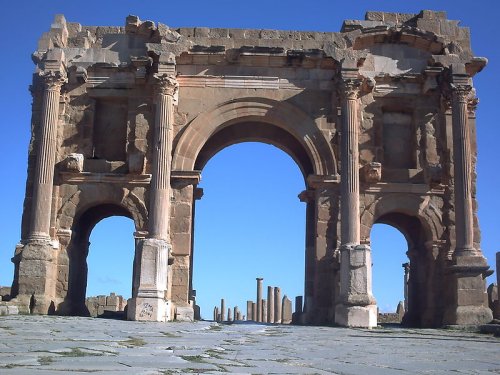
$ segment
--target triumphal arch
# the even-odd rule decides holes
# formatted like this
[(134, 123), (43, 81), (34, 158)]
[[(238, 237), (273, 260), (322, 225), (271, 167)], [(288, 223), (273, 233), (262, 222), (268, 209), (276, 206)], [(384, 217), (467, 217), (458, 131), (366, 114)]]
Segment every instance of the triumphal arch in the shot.
[(365, 21), (345, 20), (340, 32), (317, 32), (208, 28), (171, 28), (129, 15), (124, 27), (82, 26), (57, 15), (49, 31), (42, 36), (34, 56), (32, 127), (21, 239), (14, 256), (15, 271), (12, 294), (19, 305), (36, 313), (84, 314), (89, 236), (94, 225), (105, 217), (120, 215), (132, 218), (136, 226), (133, 292), (128, 304), (128, 319), (162, 321), (192, 317), (192, 268), (194, 207), (201, 194), (197, 186), (205, 163), (222, 148), (238, 142), (255, 141), (271, 143), (288, 153), (301, 169), (307, 188), (298, 196), (306, 204), (305, 281), (305, 306), (301, 321), (307, 324), (338, 324), (344, 326), (374, 327), (377, 323), (377, 306), (371, 290), (370, 230), (374, 223), (386, 223), (399, 229), (407, 238), (410, 267), (406, 323), (417, 326), (482, 323), (491, 320), (491, 312), (485, 305), (485, 277), (489, 268), (480, 249), (480, 235), (476, 212), (476, 159), (475, 112), (477, 101), (471, 78), (486, 65), (486, 59), (472, 55), (469, 30), (448, 19), (443, 12), (423, 11), (418, 14), (367, 12)]

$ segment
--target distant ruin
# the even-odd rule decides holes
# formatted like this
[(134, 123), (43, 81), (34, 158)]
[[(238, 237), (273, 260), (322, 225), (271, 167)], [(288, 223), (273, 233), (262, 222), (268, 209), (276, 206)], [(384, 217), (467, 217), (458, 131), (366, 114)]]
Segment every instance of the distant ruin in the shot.
[(304, 324), (336, 324), (344, 326), (373, 327), (377, 325), (377, 305), (372, 293), (370, 230), (375, 223), (389, 224), (402, 232), (408, 243), (409, 270), (404, 324), (424, 327), (477, 324), (492, 320), (485, 291), (485, 277), (491, 273), (480, 248), (480, 233), (476, 212), (476, 94), (471, 80), (488, 62), (471, 52), (469, 29), (447, 19), (444, 12), (423, 11), (418, 14), (368, 12), (364, 21), (345, 20), (340, 32), (317, 32), (212, 28), (172, 28), (130, 15), (123, 26), (84, 26), (57, 15), (49, 31), (43, 34), (33, 55), (36, 66), (31, 91), (33, 96), (31, 137), (21, 239), (14, 256), (15, 272), (10, 303), (32, 313), (89, 314), (85, 304), (89, 235), (98, 221), (110, 216), (127, 216), (135, 221), (135, 253), (132, 297), (128, 302), (128, 319), (162, 321), (193, 319), (193, 229), (195, 201), (203, 196), (197, 185), (206, 162), (221, 149), (237, 142), (258, 141), (273, 144), (288, 153), (302, 170), (307, 189), (299, 194), (306, 207)]

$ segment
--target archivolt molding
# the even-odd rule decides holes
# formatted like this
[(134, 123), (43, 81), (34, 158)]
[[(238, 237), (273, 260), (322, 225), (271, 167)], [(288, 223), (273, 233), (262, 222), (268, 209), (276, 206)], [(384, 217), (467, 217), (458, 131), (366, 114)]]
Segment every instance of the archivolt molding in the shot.
[(429, 241), (436, 241), (440, 240), (443, 234), (444, 230), (441, 213), (439, 209), (432, 204), (430, 196), (420, 196), (412, 194), (404, 194), (399, 193), (395, 194), (389, 194), (379, 197), (373, 203), (366, 207), (361, 216), (361, 238), (369, 238), (371, 229), (373, 225), (378, 219), (387, 214), (394, 213), (399, 213), (418, 218), (421, 223)]
[(172, 166), (173, 171), (193, 171), (198, 154), (206, 142), (216, 133), (222, 129), (235, 123), (253, 121), (270, 124), (279, 127), (294, 136), (306, 150), (314, 169), (314, 173), (318, 175), (337, 175), (334, 153), (330, 145), (316, 125), (313, 119), (292, 104), (269, 99), (255, 97), (257, 98), (243, 98), (229, 101), (222, 104), (210, 111), (202, 113), (189, 124), (182, 134), (176, 146), (173, 157)]
[[(96, 195), (94, 190), (90, 191), (86, 191), (86, 189), (79, 190), (70, 196), (62, 205), (57, 215), (58, 224), (61, 231), (66, 232), (71, 230), (75, 221), (88, 210), (103, 205), (112, 204), (121, 207), (127, 211), (134, 222), (135, 227), (137, 231), (145, 230), (147, 223), (148, 212), (144, 202), (133, 192), (125, 188), (117, 188), (114, 186), (99, 185), (99, 193)], [(121, 191), (119, 194), (117, 190)]]

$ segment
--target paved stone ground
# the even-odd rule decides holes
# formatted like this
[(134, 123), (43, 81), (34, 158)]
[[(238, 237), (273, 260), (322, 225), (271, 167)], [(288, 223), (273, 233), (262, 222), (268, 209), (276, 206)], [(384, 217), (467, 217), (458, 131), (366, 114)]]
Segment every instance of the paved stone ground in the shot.
[(307, 327), (248, 324), (221, 325), (209, 322), (187, 323), (146, 323), (87, 318), (34, 316), (0, 316), (0, 374), (56, 374), (60, 373), (151, 374), (201, 373), (210, 374), (230, 373), (249, 374), (442, 374), (500, 374), (500, 339), (488, 335), (446, 330), (423, 330), (384, 328), (371, 330), (322, 327)]

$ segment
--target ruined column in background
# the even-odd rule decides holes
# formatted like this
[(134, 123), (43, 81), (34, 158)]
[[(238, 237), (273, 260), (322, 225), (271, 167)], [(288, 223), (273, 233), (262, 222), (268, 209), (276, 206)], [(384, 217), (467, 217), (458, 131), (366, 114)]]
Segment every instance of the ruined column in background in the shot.
[(274, 323), (274, 308), (275, 310), (274, 301), (274, 288), (270, 286), (268, 286), (267, 297), (267, 302), (268, 300), (267, 307), (267, 322), (270, 323)]
[(274, 323), (278, 323), (277, 324), (281, 323), (282, 308), (281, 291), (280, 287), (275, 287), (274, 290), (275, 293), (274, 298)]
[(254, 320), (257, 322), (262, 322), (262, 282), (263, 278), (256, 278), (257, 284), (257, 296), (256, 303), (257, 307), (256, 316), (254, 316)]

